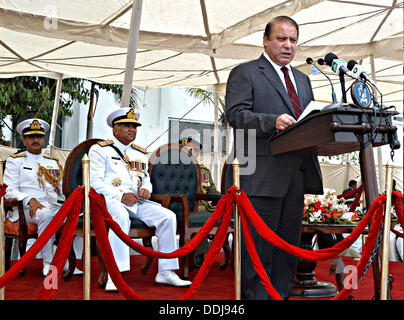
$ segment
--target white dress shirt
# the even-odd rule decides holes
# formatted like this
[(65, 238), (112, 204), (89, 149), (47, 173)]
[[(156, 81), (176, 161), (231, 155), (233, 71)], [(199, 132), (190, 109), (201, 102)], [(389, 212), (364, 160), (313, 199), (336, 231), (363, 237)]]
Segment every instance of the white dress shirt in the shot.
[[(265, 51), (263, 54), (265, 58), (269, 61), (274, 68), (278, 74), (284, 86), (286, 91), (287, 91), (284, 75), (283, 70), (282, 72), (281, 68), (284, 67), (283, 65), (279, 65), (272, 61), (272, 60)], [(298, 88), (297, 88), (293, 73), (290, 64), (286, 65), (284, 66), (290, 71), (289, 72), (289, 77), (290, 77), (295, 89), (296, 93), (298, 93)]]

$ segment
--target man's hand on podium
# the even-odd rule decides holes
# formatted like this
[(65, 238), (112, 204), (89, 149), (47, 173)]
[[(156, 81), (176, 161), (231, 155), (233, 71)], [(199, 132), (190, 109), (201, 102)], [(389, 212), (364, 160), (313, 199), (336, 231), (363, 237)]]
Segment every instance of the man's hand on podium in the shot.
[(296, 120), (291, 116), (287, 114), (282, 114), (276, 118), (276, 129), (280, 131), (284, 130), (290, 126), (291, 126), (296, 123)]

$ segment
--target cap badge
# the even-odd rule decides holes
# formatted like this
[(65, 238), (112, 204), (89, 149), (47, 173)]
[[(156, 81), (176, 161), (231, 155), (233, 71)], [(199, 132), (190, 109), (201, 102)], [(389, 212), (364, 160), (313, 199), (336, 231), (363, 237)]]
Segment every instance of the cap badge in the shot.
[(32, 130), (37, 130), (41, 128), (40, 123), (36, 120), (35, 120), (31, 123), (30, 128)]
[(127, 112), (127, 117), (128, 119), (132, 119), (137, 120), (135, 111), (134, 109), (130, 109), (128, 113)]

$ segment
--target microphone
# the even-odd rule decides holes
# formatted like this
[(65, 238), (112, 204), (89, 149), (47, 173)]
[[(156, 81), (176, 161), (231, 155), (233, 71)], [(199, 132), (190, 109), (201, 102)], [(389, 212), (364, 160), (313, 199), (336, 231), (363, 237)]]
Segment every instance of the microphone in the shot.
[(339, 77), (341, 85), (342, 97), (342, 102), (346, 103), (347, 102), (345, 89), (345, 83), (344, 74), (348, 74), (348, 76), (350, 72), (346, 67), (346, 63), (343, 59), (339, 59), (336, 55), (332, 53), (327, 53), (324, 59), (326, 64), (331, 67), (332, 71), (334, 71)]
[[(333, 104), (335, 104), (337, 103), (336, 96), (332, 81), (331, 80), (322, 70), (315, 65), (312, 58), (308, 57), (306, 60), (306, 63), (310, 65), (312, 65), (322, 74), (327, 78), (331, 86), (332, 92), (332, 98)], [(322, 60), (324, 59), (320, 59), (318, 60)]]
[(357, 61), (353, 60), (350, 60), (347, 65), (348, 70), (352, 72), (353, 77), (354, 77), (357, 79), (363, 80), (364, 82), (368, 81), (369, 82), (373, 85), (376, 86), (376, 85), (373, 80), (369, 77), (363, 67), (364, 66), (359, 65)]
[(325, 65), (326, 64), (324, 59), (320, 58), (319, 60), (318, 58), (318, 64), (321, 65)]
[(332, 53), (328, 53), (325, 57), (324, 59), (326, 64), (327, 65), (331, 67), (332, 71), (338, 75), (343, 74), (347, 74), (347, 75), (352, 77), (349, 70), (347, 68), (347, 64), (344, 59), (339, 59), (336, 55)]

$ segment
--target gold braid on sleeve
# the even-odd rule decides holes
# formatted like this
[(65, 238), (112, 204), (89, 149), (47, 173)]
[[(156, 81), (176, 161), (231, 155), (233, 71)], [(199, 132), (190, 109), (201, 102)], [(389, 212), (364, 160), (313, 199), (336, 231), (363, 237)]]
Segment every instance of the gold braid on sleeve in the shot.
[(63, 168), (61, 164), (57, 161), (59, 168), (59, 175), (60, 176), (56, 177), (50, 172), (50, 170), (42, 166), (38, 162), (38, 171), (37, 175), (38, 177), (38, 181), (43, 190), (44, 188), (44, 182), (43, 178), (44, 178), (49, 182), (51, 183), (56, 193), (59, 193), (60, 191), (58, 184), (63, 178)]

